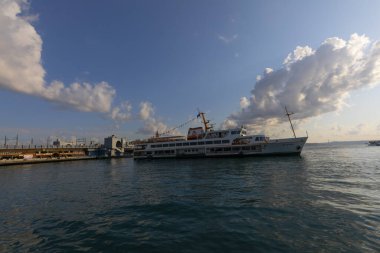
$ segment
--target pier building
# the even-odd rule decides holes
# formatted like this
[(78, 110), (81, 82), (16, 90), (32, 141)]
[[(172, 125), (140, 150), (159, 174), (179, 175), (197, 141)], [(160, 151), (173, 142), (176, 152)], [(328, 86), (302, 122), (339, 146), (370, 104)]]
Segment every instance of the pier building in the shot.
[(133, 148), (127, 140), (127, 138), (120, 138), (115, 135), (111, 135), (111, 136), (105, 138), (104, 141), (104, 148), (108, 151), (108, 155), (112, 157), (120, 156), (124, 156), (132, 153), (133, 152)]

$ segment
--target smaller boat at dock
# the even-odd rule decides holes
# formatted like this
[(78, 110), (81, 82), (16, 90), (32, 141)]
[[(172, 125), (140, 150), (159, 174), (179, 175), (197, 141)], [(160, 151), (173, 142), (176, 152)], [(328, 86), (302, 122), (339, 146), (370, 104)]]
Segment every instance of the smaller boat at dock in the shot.
[(380, 146), (380, 140), (373, 140), (368, 142), (368, 146)]

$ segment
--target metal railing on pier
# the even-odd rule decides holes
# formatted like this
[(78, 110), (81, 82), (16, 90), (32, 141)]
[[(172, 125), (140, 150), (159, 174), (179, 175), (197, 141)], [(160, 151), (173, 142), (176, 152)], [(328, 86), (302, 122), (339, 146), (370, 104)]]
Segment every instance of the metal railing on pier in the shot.
[(0, 146), (0, 149), (66, 149), (79, 148), (77, 149), (101, 148), (101, 146), (99, 145), (81, 145), (63, 146), (45, 145), (2, 145), (4, 146)]

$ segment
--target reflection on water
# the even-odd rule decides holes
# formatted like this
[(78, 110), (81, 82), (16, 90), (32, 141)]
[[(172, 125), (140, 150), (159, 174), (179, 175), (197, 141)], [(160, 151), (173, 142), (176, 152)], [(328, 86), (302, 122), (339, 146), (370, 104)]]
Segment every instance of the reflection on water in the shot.
[(380, 149), (358, 145), (308, 145), (305, 149), (302, 157), (274, 157), (231, 159), (203, 159), (140, 161), (136, 162), (131, 159), (120, 159), (8, 167), (0, 169), (0, 251), (59, 251), (184, 252), (231, 251), (235, 252), (270, 251), (286, 251), (290, 252), (321, 251), (376, 251), (380, 249), (379, 235), (380, 215)]

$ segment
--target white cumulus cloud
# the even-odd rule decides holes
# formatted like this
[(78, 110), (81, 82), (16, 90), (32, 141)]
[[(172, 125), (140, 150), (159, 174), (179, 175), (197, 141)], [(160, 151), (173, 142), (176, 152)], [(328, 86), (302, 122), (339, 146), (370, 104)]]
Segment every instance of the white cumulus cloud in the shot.
[(242, 109), (247, 108), (250, 104), (250, 102), (248, 98), (246, 97), (242, 97), (240, 100), (240, 106)]
[(225, 121), (230, 125), (245, 125), (253, 127), (259, 125), (264, 125), (275, 120), (282, 122), (287, 119), (284, 116), (284, 106), (296, 113), (293, 117), (304, 119), (341, 109), (345, 104), (346, 99), (352, 91), (366, 87), (374, 86), (380, 83), (380, 42), (376, 41), (371, 42), (369, 38), (364, 35), (352, 34), (347, 41), (336, 37), (327, 39), (315, 50), (309, 47), (297, 47), (294, 52), (288, 55), (284, 61), (282, 68), (276, 70), (266, 69), (261, 77), (257, 79), (255, 85), (251, 92), (250, 96), (244, 97), (240, 102), (241, 110), (231, 114)]
[(132, 117), (132, 112), (131, 114), (132, 109), (132, 105), (128, 102), (126, 101), (117, 106), (113, 107), (111, 113), (111, 118), (116, 121), (120, 121), (121, 122), (130, 120)]
[(113, 87), (106, 82), (101, 82), (97, 84), (93, 85), (88, 83), (79, 83), (75, 82), (68, 86), (66, 86), (61, 82), (57, 81), (53, 81), (50, 85), (45, 87), (39, 94), (44, 98), (56, 103), (66, 106), (74, 108), (81, 111), (90, 112), (97, 112), (108, 113), (111, 109), (111, 104), (116, 93)]
[(0, 87), (29, 94), (37, 94), (44, 89), (44, 79), (45, 71), (41, 64), (41, 60), (42, 40), (34, 28), (30, 23), (20, 16), (21, 12), (21, 6), (22, 2), (6, 0), (0, 1), (0, 32), (1, 36), (0, 45)]
[(151, 103), (146, 101), (140, 103), (140, 114), (139, 112), (140, 119), (145, 120), (147, 120), (151, 118), (151, 117), (154, 113), (154, 109)]
[(103, 113), (115, 119), (128, 119), (128, 109), (126, 106), (111, 108), (116, 92), (114, 88), (106, 82), (102, 82), (94, 84), (86, 83), (79, 83), (75, 82), (69, 85), (66, 85), (59, 81), (54, 81), (48, 85), (45, 80), (45, 71), (41, 62), (42, 42), (41, 38), (31, 23), (39, 16), (23, 16), (23, 10), (28, 9), (28, 2), (25, 0), (0, 0), (0, 32), (1, 36), (0, 45), (0, 88), (6, 89), (43, 98), (61, 106), (87, 112), (96, 112)]
[(176, 135), (181, 133), (176, 129), (170, 128), (161, 120), (155, 116), (155, 111), (153, 106), (152, 103), (148, 102), (149, 101), (145, 101), (140, 103), (140, 106), (139, 117), (143, 122), (143, 126), (138, 129), (137, 133), (147, 135), (153, 135), (157, 132), (160, 134)]

